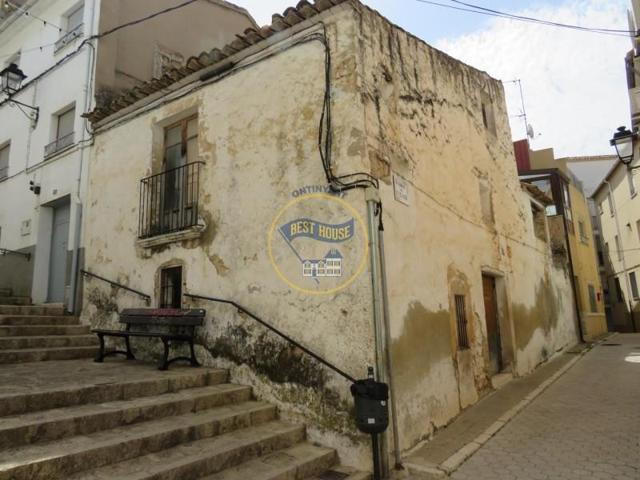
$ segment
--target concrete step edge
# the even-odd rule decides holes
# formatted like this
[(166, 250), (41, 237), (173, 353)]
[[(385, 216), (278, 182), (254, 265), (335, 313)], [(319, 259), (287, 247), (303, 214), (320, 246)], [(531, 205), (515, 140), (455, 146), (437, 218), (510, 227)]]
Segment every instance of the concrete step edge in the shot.
[(165, 393), (154, 396), (59, 408), (5, 417), (0, 422), (0, 450), (18, 446), (56, 440), (70, 436), (85, 435), (118, 427), (171, 416), (199, 412), (203, 410), (234, 403), (250, 401), (251, 395), (251, 387), (225, 383)]
[(27, 363), (57, 360), (66, 360), (95, 357), (99, 351), (99, 346), (82, 346), (62, 347), (46, 348), (4, 349), (0, 350), (0, 364), (4, 365), (22, 363)]
[(84, 335), (70, 335), (18, 336), (10, 336), (0, 337), (0, 351), (7, 350), (13, 350), (35, 348), (49, 348), (68, 347), (93, 346), (99, 344), (97, 337), (92, 334), (86, 334)]
[(87, 465), (98, 467), (172, 448), (184, 442), (209, 438), (241, 428), (274, 420), (276, 414), (274, 406), (260, 402), (244, 402), (237, 405), (214, 408), (210, 410), (154, 420), (116, 428), (91, 434), (72, 437), (60, 442), (57, 441), (0, 451), (0, 480), (30, 480), (36, 478), (64, 478), (83, 469)]

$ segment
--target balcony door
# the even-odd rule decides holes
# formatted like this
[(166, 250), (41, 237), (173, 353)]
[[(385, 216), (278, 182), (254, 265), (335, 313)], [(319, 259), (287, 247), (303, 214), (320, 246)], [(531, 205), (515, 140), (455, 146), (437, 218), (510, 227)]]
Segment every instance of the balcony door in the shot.
[(192, 116), (165, 128), (164, 145), (164, 184), (162, 188), (161, 222), (163, 231), (168, 232), (177, 230), (197, 223), (195, 204), (196, 194), (195, 190), (197, 186), (194, 175), (194, 169), (187, 168), (189, 164), (197, 160), (197, 116)]

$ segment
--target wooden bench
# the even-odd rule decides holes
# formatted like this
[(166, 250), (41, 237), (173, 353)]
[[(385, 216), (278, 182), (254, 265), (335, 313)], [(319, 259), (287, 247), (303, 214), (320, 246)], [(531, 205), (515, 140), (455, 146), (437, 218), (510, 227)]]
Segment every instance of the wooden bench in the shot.
[[(98, 336), (100, 344), (100, 352), (95, 361), (102, 362), (106, 356), (122, 354), (130, 360), (136, 359), (131, 350), (130, 337), (143, 337), (158, 338), (164, 343), (164, 353), (162, 362), (158, 369), (166, 371), (171, 363), (181, 360), (189, 361), (192, 366), (200, 366), (195, 356), (194, 345), (195, 327), (203, 325), (206, 310), (198, 309), (147, 309), (124, 309), (120, 314), (120, 323), (127, 325), (124, 330), (93, 329), (92, 332)], [(191, 353), (190, 357), (176, 357), (169, 360), (169, 351), (172, 343), (189, 343)], [(104, 337), (115, 337), (124, 338), (126, 350), (105, 351), (105, 344)]]

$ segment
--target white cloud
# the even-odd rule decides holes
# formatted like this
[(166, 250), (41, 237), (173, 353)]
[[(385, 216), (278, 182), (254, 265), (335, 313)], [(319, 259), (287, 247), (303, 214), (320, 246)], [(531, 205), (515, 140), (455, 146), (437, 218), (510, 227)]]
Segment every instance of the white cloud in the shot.
[[(611, 153), (608, 141), (617, 126), (630, 123), (624, 64), (625, 54), (631, 47), (630, 39), (561, 29), (499, 19), (492, 22), (488, 29), (459, 37), (438, 42), (436, 46), (457, 58), (502, 80), (522, 79), (528, 120), (540, 135), (532, 143), (533, 148), (555, 147), (557, 156), (566, 156)], [(627, 29), (625, 1), (595, 0), (571, 1), (561, 6), (547, 6), (520, 12), (528, 16), (593, 27)], [(519, 93), (516, 84), (504, 84), (510, 113), (516, 115), (521, 111)], [(514, 138), (524, 138), (523, 119), (511, 118), (511, 124)]]

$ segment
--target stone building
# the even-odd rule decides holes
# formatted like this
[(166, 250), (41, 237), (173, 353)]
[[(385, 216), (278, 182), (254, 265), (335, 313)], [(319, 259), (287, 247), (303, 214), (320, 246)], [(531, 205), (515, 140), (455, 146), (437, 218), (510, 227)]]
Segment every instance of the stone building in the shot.
[[(238, 303), (354, 378), (363, 377), (371, 365), (381, 377), (391, 359), (401, 454), (418, 444), (488, 392), (496, 375), (521, 376), (578, 340), (567, 256), (550, 248), (556, 236), (543, 216), (548, 197), (518, 179), (501, 82), (427, 45), (357, 1), (319, 0), (312, 4), (304, 1), (274, 17), (271, 25), (247, 31), (225, 47), (204, 51), (156, 81), (142, 85), (89, 114), (94, 131), (85, 222), (86, 267), (90, 272), (150, 295), (153, 306), (196, 306), (207, 310), (207, 323), (199, 335), (198, 356), (208, 364), (229, 367), (234, 381), (251, 384), (259, 397), (277, 403), (283, 415), (304, 420), (313, 440), (339, 448), (343, 463), (364, 467), (370, 466), (368, 438), (355, 430), (348, 382), (230, 306), (188, 296), (209, 296)], [(93, 325), (116, 326), (118, 309), (145, 303), (132, 292), (114, 288), (94, 277), (84, 279), (83, 320)], [(302, 261), (322, 258), (332, 248), (340, 252), (340, 276), (303, 276)], [(133, 346), (154, 356), (147, 341)]]
[(235, 34), (256, 24), (245, 10), (220, 0), (199, 1), (174, 9), (169, 15), (160, 15), (143, 22), (137, 21), (154, 13), (184, 4), (178, 0), (157, 0), (153, 2), (133, 2), (121, 0), (14, 0), (4, 3), (0, 15), (0, 71), (14, 64), (26, 77), (21, 86), (8, 98), (7, 92), (0, 92), (0, 246), (7, 255), (0, 255), (0, 289), (26, 301), (64, 303), (69, 311), (73, 311), (78, 274), (83, 262), (83, 246), (80, 227), (82, 221), (89, 149), (92, 140), (87, 121), (80, 116), (94, 107), (95, 101), (104, 102), (125, 89), (162, 76), (165, 71), (189, 56), (194, 50), (213, 45), (222, 46), (235, 38)]
[(553, 199), (553, 204), (547, 208), (547, 217), (558, 217), (560, 232), (565, 238), (564, 244), (568, 247), (567, 253), (573, 280), (572, 284), (583, 339), (590, 341), (602, 336), (607, 330), (604, 293), (601, 284), (597, 252), (599, 238), (595, 238), (590, 208), (581, 183), (569, 168), (570, 159), (556, 159), (552, 148), (534, 151), (529, 148), (527, 139), (515, 143), (516, 160), (521, 179), (538, 187)]

